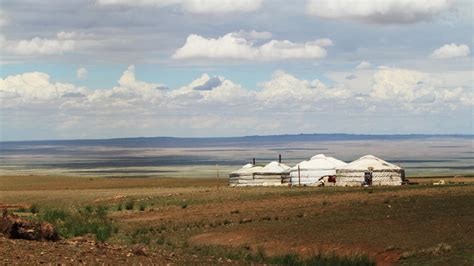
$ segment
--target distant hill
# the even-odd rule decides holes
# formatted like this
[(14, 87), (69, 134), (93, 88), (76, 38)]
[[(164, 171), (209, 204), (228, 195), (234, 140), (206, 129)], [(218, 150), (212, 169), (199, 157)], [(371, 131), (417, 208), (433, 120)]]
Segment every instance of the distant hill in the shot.
[(257, 143), (261, 145), (264, 144), (269, 144), (293, 142), (312, 142), (335, 141), (379, 140), (379, 141), (429, 139), (447, 139), (451, 138), (462, 139), (474, 139), (474, 135), (450, 134), (442, 135), (420, 134), (373, 135), (363, 134), (297, 134), (291, 135), (268, 135), (262, 136), (258, 135), (252, 136), (235, 137), (191, 138), (165, 137), (148, 137), (126, 138), (102, 139), (53, 140), (27, 141), (14, 141), (0, 142), (0, 148), (12, 145), (24, 144), (31, 145), (58, 145), (103, 146), (132, 147), (209, 147), (237, 146), (251, 146)]

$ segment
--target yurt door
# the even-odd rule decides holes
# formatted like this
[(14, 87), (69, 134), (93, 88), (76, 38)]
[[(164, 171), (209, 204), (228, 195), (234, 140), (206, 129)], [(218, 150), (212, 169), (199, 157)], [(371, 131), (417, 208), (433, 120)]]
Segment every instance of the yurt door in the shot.
[(372, 185), (373, 176), (372, 171), (366, 171), (364, 174), (364, 184), (370, 186)]

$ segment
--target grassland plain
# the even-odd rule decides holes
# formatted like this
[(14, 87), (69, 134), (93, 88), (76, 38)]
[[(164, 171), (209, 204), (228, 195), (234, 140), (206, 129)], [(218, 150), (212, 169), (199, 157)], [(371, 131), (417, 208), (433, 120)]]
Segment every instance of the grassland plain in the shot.
[[(1, 176), (0, 181), (0, 205), (19, 211), (20, 216), (40, 217), (52, 209), (59, 209), (73, 213), (80, 209), (106, 207), (114, 227), (113, 234), (105, 241), (111, 245), (123, 246), (146, 245), (153, 255), (123, 259), (117, 255), (117, 262), (154, 262), (166, 261), (167, 257), (161, 254), (172, 254), (174, 263), (187, 262), (244, 263), (308, 264), (325, 260), (341, 265), (346, 257), (349, 263), (370, 264), (371, 260), (383, 265), (390, 264), (472, 265), (474, 261), (473, 221), (474, 217), (474, 178), (445, 178), (448, 184), (444, 186), (431, 186), (432, 179), (413, 179), (421, 185), (398, 187), (376, 187), (367, 189), (327, 187), (323, 188), (308, 187), (250, 188), (228, 188), (226, 179), (106, 178), (51, 176)], [(57, 253), (66, 252), (68, 247), (50, 243)], [(16, 244), (15, 248), (28, 250), (33, 243)], [(40, 210), (38, 214), (29, 213), (31, 205)], [(81, 253), (84, 257), (101, 255), (93, 253)], [(132, 202), (132, 208), (125, 207)]]

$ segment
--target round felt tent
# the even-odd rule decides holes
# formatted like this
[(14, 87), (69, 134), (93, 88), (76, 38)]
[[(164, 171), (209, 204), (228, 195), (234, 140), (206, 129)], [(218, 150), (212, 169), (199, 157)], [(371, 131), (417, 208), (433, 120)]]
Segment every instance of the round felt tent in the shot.
[(319, 154), (314, 156), (308, 161), (303, 161), (290, 169), (290, 176), (292, 185), (316, 185), (325, 177), (332, 176), (336, 175), (336, 168), (342, 166), (346, 165), (346, 163), (332, 157), (328, 157), (323, 154)]
[(405, 174), (403, 169), (398, 166), (385, 161), (372, 155), (366, 155), (344, 166), (338, 167), (336, 170), (336, 185), (341, 186), (359, 186), (363, 184), (365, 180), (365, 177), (368, 173), (371, 177), (372, 185), (400, 185), (404, 182)]
[(254, 186), (255, 184), (255, 180), (253, 176), (255, 171), (261, 170), (263, 167), (259, 166), (255, 166), (251, 164), (246, 164), (241, 168), (229, 174), (229, 185), (232, 186)]
[(266, 186), (279, 186), (289, 182), (289, 171), (290, 167), (284, 164), (274, 161), (267, 164), (267, 165), (262, 168), (254, 172), (253, 177), (255, 181), (255, 185)]

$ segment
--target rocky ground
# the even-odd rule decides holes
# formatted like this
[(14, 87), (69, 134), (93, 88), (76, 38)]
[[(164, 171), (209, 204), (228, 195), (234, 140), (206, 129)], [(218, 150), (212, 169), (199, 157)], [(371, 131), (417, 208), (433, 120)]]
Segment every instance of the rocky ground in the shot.
[(211, 257), (204, 258), (195, 256), (179, 255), (161, 250), (151, 250), (142, 245), (136, 245), (132, 247), (127, 247), (96, 242), (92, 236), (77, 237), (72, 239), (55, 241), (35, 241), (19, 239), (10, 239), (0, 235), (0, 264), (5, 265), (29, 265), (46, 264), (53, 265), (85, 264), (128, 265), (147, 265), (151, 264), (170, 265), (178, 265), (184, 263), (196, 264), (209, 263), (211, 264), (222, 263), (230, 264), (232, 261)]

